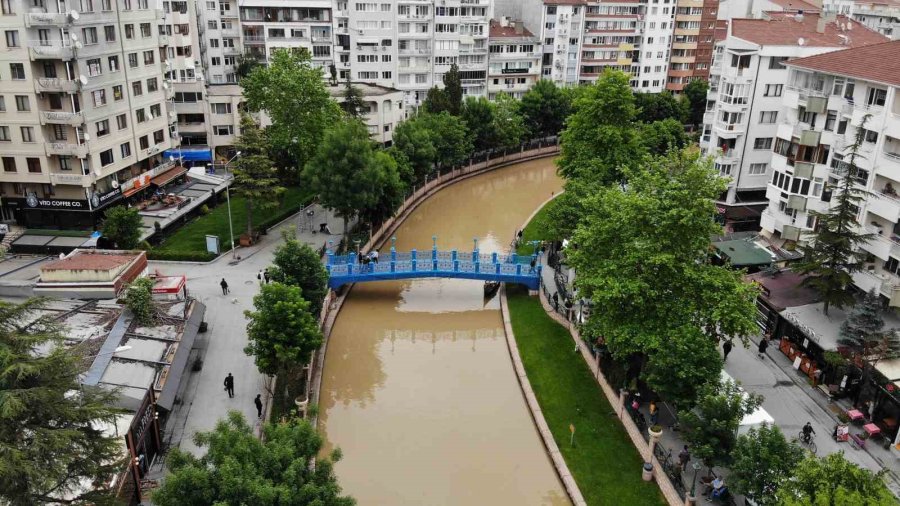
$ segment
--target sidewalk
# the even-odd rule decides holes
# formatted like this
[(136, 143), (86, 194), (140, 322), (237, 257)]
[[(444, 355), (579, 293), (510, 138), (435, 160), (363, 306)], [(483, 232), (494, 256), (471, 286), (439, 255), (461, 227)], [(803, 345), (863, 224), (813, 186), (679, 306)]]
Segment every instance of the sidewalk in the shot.
[[(299, 240), (318, 250), (331, 239), (338, 243), (342, 229), (342, 221), (317, 205), (309, 207), (329, 225), (334, 234), (313, 233), (307, 228), (297, 233), (304, 212), (299, 213), (272, 230), (255, 246), (235, 249), (236, 261), (228, 251), (215, 261), (205, 265), (171, 262), (150, 262), (150, 269), (169, 274), (186, 274), (189, 293), (206, 305), (207, 332), (199, 336), (193, 352), (203, 361), (202, 370), (191, 375), (180, 399), (181, 403), (166, 423), (164, 439), (172, 448), (176, 446), (196, 454), (201, 450), (192, 441), (194, 432), (210, 430), (231, 409), (241, 411), (250, 423), (257, 420), (254, 397), (261, 392), (266, 399), (265, 386), (266, 377), (258, 372), (252, 359), (242, 351), (247, 344), (245, 310), (252, 309), (252, 298), (259, 292), (258, 272), (270, 265), (274, 249), (282, 243), (281, 230), (294, 229)], [(230, 371), (235, 376), (235, 398), (228, 398), (224, 390), (223, 380)], [(219, 283), (223, 277), (229, 284), (230, 294), (223, 296)]]

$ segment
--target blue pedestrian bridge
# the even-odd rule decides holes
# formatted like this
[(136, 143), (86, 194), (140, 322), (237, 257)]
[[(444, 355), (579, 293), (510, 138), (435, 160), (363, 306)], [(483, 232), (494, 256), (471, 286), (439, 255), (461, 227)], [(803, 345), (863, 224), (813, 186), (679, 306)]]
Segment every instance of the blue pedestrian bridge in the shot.
[(389, 254), (366, 263), (355, 253), (339, 256), (328, 252), (325, 266), (329, 276), (329, 287), (335, 289), (349, 283), (427, 278), (444, 278), (467, 279), (524, 284), (531, 290), (538, 290), (540, 286), (541, 267), (535, 255), (526, 256), (514, 254), (479, 253), (476, 240), (474, 251), (438, 250), (436, 244), (431, 250), (399, 252), (392, 246)]

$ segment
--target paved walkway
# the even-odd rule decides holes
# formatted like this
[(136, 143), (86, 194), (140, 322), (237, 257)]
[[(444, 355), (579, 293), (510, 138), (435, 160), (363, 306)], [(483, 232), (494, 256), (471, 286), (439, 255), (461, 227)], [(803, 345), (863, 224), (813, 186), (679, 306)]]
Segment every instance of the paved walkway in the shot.
[[(191, 375), (182, 395), (182, 403), (167, 423), (165, 438), (169, 444), (195, 453), (199, 451), (192, 441), (194, 432), (208, 430), (231, 409), (241, 411), (249, 421), (257, 420), (254, 398), (259, 393), (264, 393), (265, 377), (257, 371), (253, 359), (245, 354), (243, 349), (247, 343), (244, 311), (252, 308), (252, 298), (259, 292), (259, 284), (256, 278), (258, 271), (270, 265), (274, 249), (282, 242), (281, 230), (294, 228), (295, 232), (304, 213), (300, 213), (267, 234), (256, 246), (234, 250), (241, 260), (235, 262), (228, 251), (213, 263), (203, 265), (168, 262), (150, 262), (150, 267), (166, 274), (186, 274), (189, 293), (207, 306), (208, 332), (200, 335), (194, 351), (203, 361), (202, 371)], [(335, 235), (313, 234), (306, 229), (298, 233), (298, 239), (318, 250), (329, 240), (339, 241), (342, 230), (342, 220), (334, 217), (319, 206), (310, 207), (317, 218), (328, 223)], [(230, 371), (235, 376), (235, 398), (229, 398), (224, 390), (223, 380)], [(232, 293), (224, 297), (219, 284), (224, 277)]]

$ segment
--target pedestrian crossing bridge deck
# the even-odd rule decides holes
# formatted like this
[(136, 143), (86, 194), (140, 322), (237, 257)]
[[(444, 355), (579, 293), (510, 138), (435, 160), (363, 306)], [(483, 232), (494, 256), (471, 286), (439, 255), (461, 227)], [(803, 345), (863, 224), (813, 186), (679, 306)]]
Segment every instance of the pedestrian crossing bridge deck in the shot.
[(537, 261), (536, 255), (525, 256), (515, 254), (481, 253), (477, 248), (472, 251), (438, 250), (435, 246), (432, 250), (399, 252), (392, 247), (389, 255), (365, 263), (365, 257), (361, 258), (354, 253), (338, 256), (329, 252), (325, 261), (325, 265), (329, 278), (329, 287), (335, 289), (350, 283), (425, 278), (435, 277), (440, 278), (470, 279), (523, 284), (532, 290), (538, 290), (540, 285), (541, 267)]

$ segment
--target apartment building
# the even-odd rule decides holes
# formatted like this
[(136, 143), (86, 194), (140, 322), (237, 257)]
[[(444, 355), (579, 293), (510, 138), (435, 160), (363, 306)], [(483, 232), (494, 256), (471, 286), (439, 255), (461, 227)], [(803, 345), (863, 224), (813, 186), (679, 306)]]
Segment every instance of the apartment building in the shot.
[[(392, 88), (365, 83), (353, 82), (353, 86), (362, 93), (363, 107), (361, 111), (364, 115), (362, 119), (365, 124), (372, 139), (386, 146), (391, 146), (394, 127), (406, 118), (404, 104), (406, 95), (402, 91)], [(346, 84), (340, 83), (327, 88), (331, 97), (339, 103), (345, 102)]]
[[(784, 64), (786, 60), (883, 42), (885, 37), (844, 16), (833, 16), (816, 13), (806, 14), (770, 11), (764, 19), (732, 19), (723, 45), (718, 46), (711, 73), (709, 98), (711, 106), (705, 116), (701, 146), (707, 153), (716, 155), (715, 163), (720, 175), (732, 178), (727, 192), (718, 204), (725, 209), (726, 223), (745, 222), (747, 227), (754, 227), (756, 219), (772, 197), (770, 185), (772, 170), (781, 160), (772, 154), (783, 148), (779, 135), (784, 133), (782, 124), (790, 115), (784, 108), (785, 97), (791, 93), (787, 85), (789, 74)], [(804, 146), (827, 156), (829, 147), (820, 140), (803, 137)], [(805, 104), (802, 114), (807, 119), (823, 114), (822, 103)], [(792, 138), (789, 134), (785, 139), (790, 143)]]
[(490, 21), (488, 72), (488, 98), (493, 101), (500, 92), (506, 93), (519, 99), (541, 76), (541, 63), (540, 40), (524, 27), (524, 23), (520, 21), (512, 21), (505, 17)]
[(164, 80), (166, 34), (159, 31), (163, 13), (161, 5), (144, 0), (93, 0), (45, 2), (40, 0), (5, 0), (1, 1), (0, 31), (4, 32), (5, 51), (0, 52), (0, 136), (2, 219), (33, 227), (89, 228), (95, 224), (106, 208), (120, 200), (139, 175), (166, 171), (170, 166), (161, 153), (173, 146), (176, 130), (169, 114), (172, 89)]
[(859, 21), (868, 27), (895, 40), (900, 39), (900, 1), (896, 0), (824, 0), (822, 8), (826, 11), (847, 15)]
[(762, 216), (762, 233), (779, 241), (804, 241), (804, 235), (815, 227), (816, 220), (811, 211), (825, 212), (829, 207), (833, 188), (847, 170), (848, 146), (853, 143), (859, 128), (864, 128), (863, 142), (856, 162), (858, 169), (852, 174), (859, 186), (869, 192), (860, 207), (859, 220), (864, 230), (873, 234), (873, 239), (861, 247), (869, 253), (865, 270), (853, 276), (854, 283), (865, 292), (873, 288), (889, 299), (892, 306), (900, 306), (900, 172), (900, 68), (893, 63), (900, 52), (900, 41), (893, 41), (789, 60), (785, 64), (788, 75), (782, 101), (785, 113), (778, 124), (771, 165), (773, 170), (767, 187), (768, 206)]
[(674, 19), (674, 32), (666, 84), (666, 89), (674, 93), (680, 93), (689, 82), (698, 79), (708, 79), (717, 34), (723, 35), (725, 24), (717, 21), (720, 2), (716, 0), (677, 0)]

